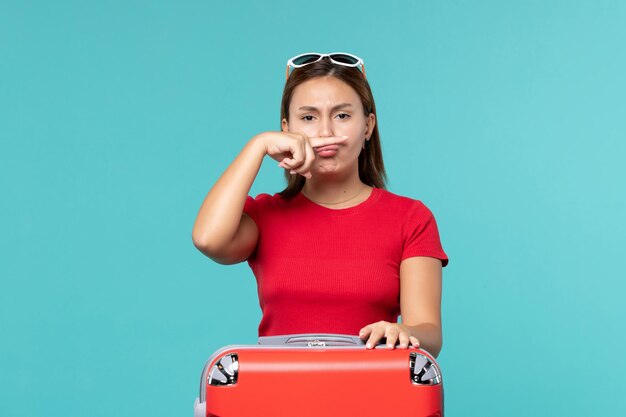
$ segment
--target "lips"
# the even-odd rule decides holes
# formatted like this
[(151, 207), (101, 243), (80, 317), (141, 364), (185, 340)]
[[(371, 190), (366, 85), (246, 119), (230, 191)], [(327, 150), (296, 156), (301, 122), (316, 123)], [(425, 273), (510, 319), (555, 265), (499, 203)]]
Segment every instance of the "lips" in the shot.
[(315, 148), (315, 151), (319, 153), (321, 152), (328, 151), (334, 151), (338, 150), (338, 146), (336, 145), (327, 145), (327, 146)]

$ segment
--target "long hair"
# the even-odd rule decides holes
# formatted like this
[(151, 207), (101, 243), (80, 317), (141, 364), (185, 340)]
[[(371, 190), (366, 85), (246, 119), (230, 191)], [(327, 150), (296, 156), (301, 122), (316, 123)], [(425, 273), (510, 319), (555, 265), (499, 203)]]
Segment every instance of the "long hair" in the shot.
[[(372, 112), (376, 117), (376, 122), (372, 135), (359, 155), (358, 164), (359, 177), (362, 182), (370, 186), (386, 189), (386, 177), (378, 128), (378, 118), (376, 114), (375, 102), (368, 82), (357, 68), (333, 64), (326, 56), (319, 61), (293, 70), (285, 84), (281, 105), (281, 124), (283, 119), (289, 120), (289, 107), (295, 88), (304, 82), (317, 77), (333, 76), (351, 86), (360, 98), (366, 118)], [(286, 168), (284, 173), (287, 183), (286, 188), (278, 194), (285, 199), (291, 199), (299, 193), (305, 184), (304, 176), (290, 174)]]

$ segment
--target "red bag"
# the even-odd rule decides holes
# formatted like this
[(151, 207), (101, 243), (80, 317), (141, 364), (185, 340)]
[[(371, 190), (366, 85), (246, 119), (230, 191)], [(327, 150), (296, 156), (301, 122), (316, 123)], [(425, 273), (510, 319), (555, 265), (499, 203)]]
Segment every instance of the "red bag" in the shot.
[(297, 335), (259, 337), (259, 345), (232, 345), (221, 348), (209, 358), (202, 373), (199, 398), (195, 400), (195, 417), (274, 417), (383, 416), (396, 414), (417, 417), (443, 417), (443, 388), (441, 371), (432, 355), (422, 349), (412, 348), (390, 350), (382, 343), (372, 349), (366, 349), (362, 340), (355, 336), (330, 334), (303, 334)]

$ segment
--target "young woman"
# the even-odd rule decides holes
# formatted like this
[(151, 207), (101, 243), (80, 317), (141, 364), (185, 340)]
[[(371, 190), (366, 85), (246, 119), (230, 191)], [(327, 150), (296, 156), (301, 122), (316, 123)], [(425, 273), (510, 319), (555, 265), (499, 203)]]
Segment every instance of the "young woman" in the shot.
[[(342, 53), (325, 54), (309, 53), (289, 59), (281, 109), (281, 132), (262, 132), (251, 139), (210, 190), (199, 211), (192, 234), (194, 245), (217, 263), (232, 264), (247, 261), (257, 280), (259, 300), (263, 315), (259, 328), (259, 336), (305, 333), (358, 334), (370, 349), (384, 338), (388, 348), (420, 346), (436, 357), (442, 347), (441, 308), (442, 267), (449, 261), (442, 248), (434, 215), (421, 201), (387, 192), (374, 100), (366, 76), (363, 61), (354, 55)], [(284, 170), (288, 185), (281, 193), (261, 194), (254, 198), (248, 194), (266, 154)]]

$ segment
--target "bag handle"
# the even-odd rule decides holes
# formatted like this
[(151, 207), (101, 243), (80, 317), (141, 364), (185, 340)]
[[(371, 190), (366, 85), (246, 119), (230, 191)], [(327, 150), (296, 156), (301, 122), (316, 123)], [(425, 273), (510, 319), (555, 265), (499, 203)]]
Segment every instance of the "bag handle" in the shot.
[(340, 334), (308, 333), (306, 334), (294, 334), (288, 335), (266, 336), (259, 337), (258, 342), (259, 345), (285, 346), (306, 346), (310, 347), (321, 346), (364, 346), (366, 343), (357, 336)]

